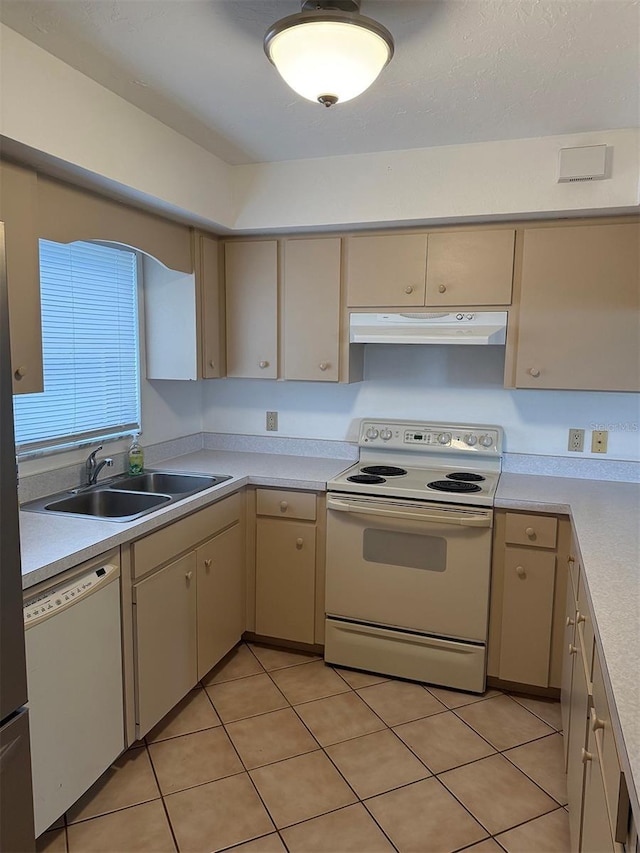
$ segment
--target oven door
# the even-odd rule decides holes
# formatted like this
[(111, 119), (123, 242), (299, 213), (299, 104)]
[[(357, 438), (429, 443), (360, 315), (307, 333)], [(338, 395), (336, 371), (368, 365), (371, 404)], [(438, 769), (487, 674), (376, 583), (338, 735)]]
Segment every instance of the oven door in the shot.
[(487, 635), (491, 549), (492, 510), (380, 498), (331, 494), (327, 500), (326, 611), (328, 615), (449, 638), (485, 643)]

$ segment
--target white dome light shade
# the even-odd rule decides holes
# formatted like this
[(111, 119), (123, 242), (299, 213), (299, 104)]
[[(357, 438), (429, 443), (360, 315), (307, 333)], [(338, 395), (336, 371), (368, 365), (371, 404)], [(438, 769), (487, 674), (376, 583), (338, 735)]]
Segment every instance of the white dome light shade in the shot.
[(375, 80), (393, 55), (393, 41), (387, 30), (378, 23), (362, 16), (333, 14), (321, 17), (321, 13), (306, 15), (302, 13), (275, 24), (265, 38), (265, 51), (287, 84), (304, 98), (328, 106), (350, 100), (365, 91)]

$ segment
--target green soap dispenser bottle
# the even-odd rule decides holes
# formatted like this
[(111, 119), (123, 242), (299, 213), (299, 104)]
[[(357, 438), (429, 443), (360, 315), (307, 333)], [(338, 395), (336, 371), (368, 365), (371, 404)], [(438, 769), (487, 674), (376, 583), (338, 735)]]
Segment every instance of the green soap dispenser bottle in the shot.
[(128, 452), (128, 471), (129, 475), (137, 475), (143, 472), (144, 466), (144, 452), (142, 446), (140, 445), (138, 436), (134, 436)]

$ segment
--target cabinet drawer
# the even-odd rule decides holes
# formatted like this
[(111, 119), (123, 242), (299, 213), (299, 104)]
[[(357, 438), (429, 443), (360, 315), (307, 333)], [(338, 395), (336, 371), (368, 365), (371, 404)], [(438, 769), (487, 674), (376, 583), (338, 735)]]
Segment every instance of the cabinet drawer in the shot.
[(543, 548), (555, 548), (557, 539), (557, 519), (553, 517), (514, 513), (506, 513), (505, 541), (510, 544), (517, 544)]
[(311, 492), (300, 492), (266, 489), (257, 489), (257, 515), (292, 518), (316, 521), (316, 494)]
[(186, 550), (192, 548), (200, 542), (214, 535), (240, 518), (242, 510), (241, 495), (237, 493), (194, 513), (159, 530), (133, 543), (132, 547), (133, 567), (133, 575), (136, 579), (149, 571), (160, 566)]

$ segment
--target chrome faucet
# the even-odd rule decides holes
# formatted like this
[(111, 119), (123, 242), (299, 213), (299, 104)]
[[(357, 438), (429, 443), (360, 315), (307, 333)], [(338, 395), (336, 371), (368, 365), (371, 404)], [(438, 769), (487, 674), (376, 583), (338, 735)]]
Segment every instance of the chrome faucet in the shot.
[(86, 481), (86, 486), (92, 486), (96, 484), (98, 475), (104, 466), (111, 467), (113, 464), (113, 458), (106, 458), (99, 461), (96, 460), (96, 454), (102, 449), (103, 445), (100, 445), (90, 453), (85, 463)]

